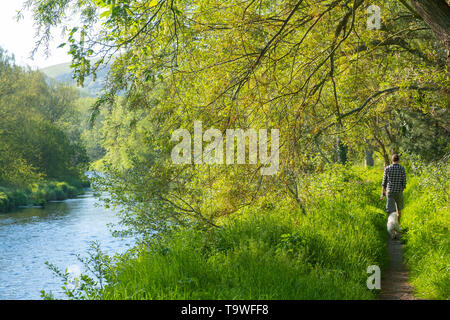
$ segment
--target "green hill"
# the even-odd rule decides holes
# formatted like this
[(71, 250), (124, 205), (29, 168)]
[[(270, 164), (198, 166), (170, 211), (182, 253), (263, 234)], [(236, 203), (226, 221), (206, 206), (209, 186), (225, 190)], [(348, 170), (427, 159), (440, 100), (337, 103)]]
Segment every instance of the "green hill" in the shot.
[[(76, 81), (72, 78), (72, 74), (71, 63), (69, 62), (55, 65), (41, 69), (42, 72), (48, 77), (53, 79), (58, 82), (63, 82), (75, 85), (76, 87)], [(98, 71), (96, 81), (93, 81), (92, 77), (87, 77), (84, 84), (83, 88), (80, 87), (80, 90), (83, 96), (89, 96), (94, 97), (99, 95), (103, 87), (109, 67), (107, 66)]]

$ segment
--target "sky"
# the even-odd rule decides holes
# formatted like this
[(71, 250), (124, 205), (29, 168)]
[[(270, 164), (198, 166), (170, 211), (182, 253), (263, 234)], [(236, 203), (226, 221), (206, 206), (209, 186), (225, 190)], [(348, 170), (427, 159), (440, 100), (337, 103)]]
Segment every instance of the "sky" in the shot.
[(15, 58), (16, 64), (23, 66), (29, 66), (34, 69), (39, 68), (44, 68), (53, 65), (72, 61), (71, 58), (67, 53), (67, 48), (56, 48), (60, 43), (65, 42), (60, 36), (59, 32), (55, 33), (49, 47), (50, 51), (50, 56), (46, 57), (45, 53), (41, 49), (36, 53), (33, 61), (30, 56), (36, 41), (35, 37), (36, 31), (33, 24), (32, 15), (29, 11), (24, 13), (24, 18), (19, 21), (16, 18), (17, 11), (21, 9), (25, 0), (0, 0), (0, 45), (3, 49), (7, 50), (9, 54), (14, 54)]

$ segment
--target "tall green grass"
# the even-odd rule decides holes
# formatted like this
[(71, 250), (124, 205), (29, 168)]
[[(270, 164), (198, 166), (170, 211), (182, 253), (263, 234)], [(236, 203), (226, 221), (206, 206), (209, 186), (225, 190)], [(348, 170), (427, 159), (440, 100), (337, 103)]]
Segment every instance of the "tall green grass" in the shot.
[(405, 230), (403, 237), (406, 242), (404, 248), (404, 258), (410, 273), (410, 280), (415, 289), (415, 297), (427, 299), (450, 299), (450, 215), (448, 194), (449, 190), (448, 180), (450, 175), (450, 167), (448, 163), (425, 166), (421, 174), (410, 179), (405, 194), (406, 207), (402, 215), (401, 225)]
[(380, 172), (359, 170), (336, 165), (333, 170), (317, 176), (304, 187), (310, 194), (304, 200), (306, 214), (286, 203), (274, 205), (272, 209), (257, 207), (248, 208), (222, 221), (221, 228), (212, 229), (207, 232), (190, 229), (181, 229), (171, 234), (155, 238), (149, 243), (138, 248), (139, 254), (121, 260), (113, 266), (108, 266), (107, 284), (102, 290), (82, 289), (88, 293), (84, 298), (101, 299), (371, 299), (376, 298), (376, 293), (366, 288), (367, 269), (371, 264), (385, 267), (386, 233), (385, 226), (386, 216), (376, 199), (379, 194)]

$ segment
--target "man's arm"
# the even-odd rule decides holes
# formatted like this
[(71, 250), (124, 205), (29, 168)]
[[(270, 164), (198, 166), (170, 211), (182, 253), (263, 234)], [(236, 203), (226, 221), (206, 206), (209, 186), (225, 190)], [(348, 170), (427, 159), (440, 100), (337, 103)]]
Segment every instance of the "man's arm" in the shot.
[(387, 178), (386, 168), (385, 167), (382, 181), (382, 195), (385, 195), (386, 194)]
[(402, 185), (403, 191), (406, 187), (406, 173), (404, 167), (402, 171), (403, 172), (402, 179)]

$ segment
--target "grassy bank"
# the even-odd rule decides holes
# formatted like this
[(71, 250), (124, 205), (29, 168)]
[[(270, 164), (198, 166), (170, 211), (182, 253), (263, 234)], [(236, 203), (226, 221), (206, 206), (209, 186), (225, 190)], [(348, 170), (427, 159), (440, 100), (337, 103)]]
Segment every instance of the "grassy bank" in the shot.
[[(386, 245), (386, 214), (383, 209), (384, 201), (378, 201), (382, 171), (378, 169), (367, 170), (353, 167), (335, 166), (304, 181), (300, 192), (305, 212), (288, 202), (265, 199), (258, 203), (220, 221), (220, 228), (213, 228), (206, 232), (193, 229), (178, 229), (169, 234), (162, 235), (139, 247), (132, 253), (117, 258), (114, 263), (107, 257), (97, 254), (90, 258), (91, 270), (100, 270), (103, 288), (99, 288), (99, 282), (84, 277), (80, 289), (66, 292), (71, 298), (86, 299), (375, 299), (378, 292), (368, 290), (366, 286), (368, 265), (379, 265), (383, 271), (387, 266)], [(417, 298), (434, 299), (450, 299), (450, 244), (449, 240), (450, 214), (448, 207), (448, 187), (449, 165), (445, 163), (409, 169), (405, 203), (401, 222), (404, 245), (404, 257)]]
[(430, 299), (450, 299), (450, 215), (448, 194), (449, 190), (448, 180), (450, 175), (450, 168), (448, 162), (422, 168), (421, 174), (410, 179), (405, 193), (406, 207), (403, 214), (401, 224), (405, 231), (403, 237), (406, 241), (404, 253), (404, 258), (410, 273), (410, 280), (415, 289), (415, 297)]
[(365, 171), (337, 166), (332, 170), (316, 176), (305, 185), (304, 203), (306, 214), (288, 203), (274, 203), (270, 206), (248, 208), (233, 216), (221, 221), (221, 228), (214, 228), (207, 232), (190, 229), (180, 229), (139, 248), (139, 254), (126, 258), (115, 264), (104, 268), (105, 279), (108, 284), (103, 290), (93, 289), (91, 284), (82, 287), (83, 291), (79, 297), (91, 299), (309, 299), (374, 299), (377, 293), (367, 289), (367, 268), (371, 265), (385, 266), (386, 233), (385, 228), (386, 216), (377, 200), (381, 178), (379, 171)]
[(82, 193), (84, 187), (88, 186), (88, 182), (76, 178), (72, 178), (67, 182), (51, 181), (31, 184), (27, 189), (23, 190), (10, 188), (0, 187), (0, 212), (8, 212), (21, 206), (36, 205), (45, 205), (48, 201), (63, 200), (74, 197)]
[[(213, 228), (206, 232), (193, 229), (178, 229), (169, 234), (162, 235), (139, 247), (132, 253), (117, 258), (114, 263), (98, 252), (89, 259), (90, 269), (100, 271), (103, 287), (99, 287), (99, 281), (82, 277), (82, 286), (77, 290), (67, 290), (68, 297), (82, 299), (375, 299), (378, 292), (368, 290), (366, 286), (368, 265), (379, 265), (383, 271), (387, 266), (386, 247), (386, 214), (383, 209), (385, 203), (378, 200), (382, 170), (339, 166), (334, 167), (303, 182), (301, 192), (304, 211), (285, 201), (264, 200), (220, 221), (220, 228)], [(410, 272), (410, 281), (415, 288), (415, 297), (429, 299), (450, 299), (450, 244), (449, 240), (450, 214), (448, 207), (448, 187), (449, 165), (444, 163), (409, 170), (402, 221), (404, 248), (404, 259)]]
[[(247, 212), (240, 218), (226, 223), (223, 229), (214, 231), (205, 239), (202, 234), (190, 230), (182, 231), (161, 243), (156, 243), (145, 250), (137, 259), (126, 262), (118, 270), (118, 276), (104, 292), (104, 299), (372, 299), (375, 295), (366, 288), (367, 267), (373, 264), (382, 265), (384, 242), (383, 234), (371, 222), (376, 221), (380, 222), (380, 212), (372, 208), (359, 208), (353, 211), (352, 216), (347, 215), (348, 206), (341, 203), (330, 209), (330, 214), (326, 216), (304, 216), (298, 211), (288, 213), (284, 211), (264, 212)], [(356, 226), (349, 226), (347, 220), (357, 221)]]

